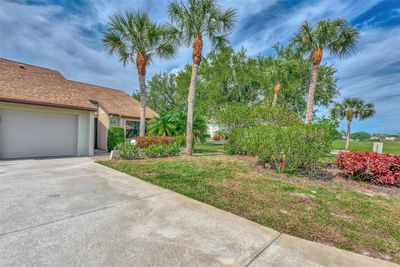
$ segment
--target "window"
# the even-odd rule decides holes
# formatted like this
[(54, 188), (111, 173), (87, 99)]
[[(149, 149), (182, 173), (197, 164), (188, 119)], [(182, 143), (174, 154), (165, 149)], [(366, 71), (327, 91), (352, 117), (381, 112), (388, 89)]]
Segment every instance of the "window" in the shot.
[(139, 127), (140, 123), (137, 121), (126, 121), (126, 138), (128, 139), (133, 138), (139, 134)]
[(110, 126), (119, 126), (119, 118), (115, 117), (111, 117), (110, 120), (110, 124), (109, 122)]

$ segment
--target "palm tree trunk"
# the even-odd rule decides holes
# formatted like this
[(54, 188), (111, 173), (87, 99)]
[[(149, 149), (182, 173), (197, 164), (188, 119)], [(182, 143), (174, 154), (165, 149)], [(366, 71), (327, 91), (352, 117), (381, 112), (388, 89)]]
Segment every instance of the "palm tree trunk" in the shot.
[(136, 60), (136, 64), (137, 66), (139, 79), (140, 93), (140, 124), (139, 135), (144, 137), (145, 133), (146, 111), (147, 99), (146, 81), (145, 80), (147, 60), (145, 53), (138, 52)]
[(345, 150), (349, 150), (350, 141), (351, 129), (351, 120), (347, 120), (347, 127), (346, 142)]
[(322, 50), (323, 49), (319, 48), (314, 51), (312, 58), (312, 68), (311, 79), (307, 101), (306, 119), (305, 122), (307, 123), (311, 123), (313, 119), (314, 106), (316, 89), (317, 85), (319, 69), (320, 69), (320, 63), (322, 59)]
[(193, 113), (194, 111), (195, 93), (197, 79), (197, 75), (199, 66), (200, 65), (192, 63), (192, 68), (191, 80), (190, 84), (188, 98), (187, 122), (186, 141), (186, 151), (187, 155), (192, 155), (193, 153), (193, 145), (192, 147), (193, 141)]
[(191, 80), (189, 89), (188, 100), (187, 120), (186, 141), (186, 154), (191, 156), (193, 153), (193, 114), (194, 110), (196, 85), (199, 66), (201, 61), (202, 53), (203, 42), (201, 33), (196, 33), (194, 39), (193, 45), (192, 60), (193, 60), (192, 69)]
[(141, 75), (139, 74), (140, 94), (140, 127), (139, 134), (140, 136), (144, 136), (145, 134), (145, 129), (146, 115), (147, 97), (147, 93), (145, 81), (145, 75)]
[(277, 103), (278, 98), (281, 90), (282, 88), (282, 82), (280, 81), (278, 81), (275, 87), (274, 91), (274, 95), (272, 103), (272, 106), (275, 106)]
[(306, 120), (305, 122), (307, 123), (311, 123), (313, 119), (314, 105), (315, 99), (315, 95), (317, 83), (318, 74), (320, 66), (319, 64), (317, 65), (312, 64), (312, 73), (311, 80), (309, 88), (308, 96), (307, 101)]

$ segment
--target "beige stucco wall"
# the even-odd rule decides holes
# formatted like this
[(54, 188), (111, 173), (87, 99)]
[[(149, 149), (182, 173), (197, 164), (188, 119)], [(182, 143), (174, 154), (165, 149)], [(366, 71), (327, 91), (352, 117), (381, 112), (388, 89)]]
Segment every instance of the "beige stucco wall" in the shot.
[(97, 147), (98, 149), (107, 150), (107, 140), (109, 124), (109, 117), (101, 107), (98, 108), (97, 125)]
[(21, 104), (12, 103), (4, 102), (0, 102), (0, 109), (19, 110), (27, 111), (48, 113), (77, 115), (78, 119), (77, 136), (77, 156), (82, 156), (93, 155), (94, 138), (94, 112), (78, 110), (70, 109), (58, 108), (42, 106)]

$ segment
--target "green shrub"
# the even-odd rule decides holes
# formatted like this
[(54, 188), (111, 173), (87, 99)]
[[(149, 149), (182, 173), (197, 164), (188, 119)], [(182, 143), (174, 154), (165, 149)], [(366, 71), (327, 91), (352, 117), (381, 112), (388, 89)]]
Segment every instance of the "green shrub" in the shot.
[(120, 144), (124, 143), (125, 140), (124, 135), (124, 130), (122, 127), (116, 126), (111, 126), (108, 130), (107, 148), (108, 148), (109, 151), (114, 149), (118, 144)]
[(230, 154), (244, 154), (258, 156), (260, 160), (263, 164), (268, 164), (271, 168), (291, 173), (302, 171), (311, 176), (315, 176), (319, 167), (319, 159), (329, 153), (332, 142), (331, 127), (324, 125), (315, 125), (296, 125), (288, 126), (266, 125), (245, 129), (234, 129), (230, 137), (225, 146), (226, 151)]
[(180, 147), (176, 144), (157, 144), (155, 145), (151, 145), (145, 148), (144, 151), (147, 157), (153, 158), (160, 157), (174, 156), (180, 152)]
[(280, 105), (272, 106), (270, 103), (264, 102), (258, 104), (252, 105), (237, 103), (225, 104), (219, 111), (215, 113), (214, 118), (217, 123), (224, 126), (228, 132), (233, 129), (238, 128), (250, 128), (259, 125), (285, 125), (285, 126), (302, 124), (300, 117), (295, 113), (290, 110), (286, 105)]
[(186, 136), (182, 135), (178, 135), (180, 136), (176, 136), (175, 139), (176, 144), (180, 147), (185, 147), (186, 145)]
[(139, 158), (139, 152), (137, 146), (129, 143), (120, 143), (114, 148), (118, 150), (119, 150), (120, 156), (121, 158), (126, 159), (135, 159)]

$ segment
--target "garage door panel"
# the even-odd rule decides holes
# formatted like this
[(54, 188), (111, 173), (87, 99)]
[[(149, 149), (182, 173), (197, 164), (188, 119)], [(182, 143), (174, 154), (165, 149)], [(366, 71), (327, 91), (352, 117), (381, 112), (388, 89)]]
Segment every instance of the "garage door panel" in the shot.
[(76, 155), (77, 143), (77, 115), (55, 114), (10, 110), (0, 110), (1, 121), (0, 128), (0, 157), (5, 158), (34, 157), (59, 156), (69, 156)]

